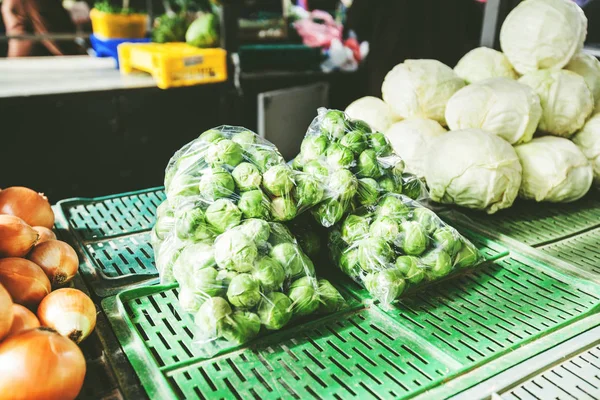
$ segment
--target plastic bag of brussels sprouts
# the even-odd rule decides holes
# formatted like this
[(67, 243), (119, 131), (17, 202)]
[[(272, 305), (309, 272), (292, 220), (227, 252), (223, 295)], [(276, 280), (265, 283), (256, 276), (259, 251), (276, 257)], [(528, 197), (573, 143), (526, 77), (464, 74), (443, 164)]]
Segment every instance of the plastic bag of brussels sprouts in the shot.
[(340, 221), (345, 213), (357, 207), (372, 205), (382, 193), (403, 193), (414, 199), (421, 198), (425, 194), (425, 187), (416, 176), (404, 173), (404, 164), (400, 157), (394, 153), (390, 143), (383, 133), (372, 130), (367, 123), (359, 120), (352, 120), (342, 111), (319, 108), (317, 117), (313, 120), (301, 145), (301, 151), (291, 164), (295, 170), (304, 172), (304, 176), (312, 177), (323, 184), (325, 190), (320, 203), (311, 210), (312, 215), (323, 227), (329, 227)]
[(389, 305), (402, 296), (407, 290), (422, 284), (438, 280), (460, 270), (477, 265), (485, 260), (473, 244), (450, 226), (445, 224), (434, 212), (403, 195), (389, 193), (380, 197), (374, 204), (360, 208), (351, 213), (330, 231), (329, 245), (331, 257), (336, 265), (346, 274), (365, 287), (373, 297), (379, 300), (385, 305)]

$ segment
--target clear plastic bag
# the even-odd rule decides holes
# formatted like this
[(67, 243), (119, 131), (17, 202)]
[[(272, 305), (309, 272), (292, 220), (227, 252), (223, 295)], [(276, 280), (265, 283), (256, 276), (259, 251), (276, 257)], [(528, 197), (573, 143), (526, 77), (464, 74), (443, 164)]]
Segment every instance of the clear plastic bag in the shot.
[(323, 227), (330, 227), (341, 220), (345, 213), (357, 207), (373, 204), (382, 193), (403, 193), (412, 198), (418, 199), (426, 195), (425, 186), (416, 176), (404, 173), (404, 164), (401, 158), (395, 154), (389, 141), (383, 133), (374, 131), (363, 121), (351, 119), (342, 111), (319, 108), (317, 117), (313, 120), (301, 145), (301, 151), (291, 164), (294, 169), (315, 178), (324, 186), (323, 201), (311, 210), (312, 215)]
[(374, 204), (360, 208), (351, 213), (331, 230), (329, 236), (329, 244), (331, 257), (335, 264), (346, 274), (366, 288), (372, 296), (386, 306), (400, 298), (407, 290), (422, 284), (438, 280), (458, 271), (478, 265), (484, 259), (475, 246), (452, 227), (446, 224), (432, 211), (406, 196), (390, 193), (380, 197)]

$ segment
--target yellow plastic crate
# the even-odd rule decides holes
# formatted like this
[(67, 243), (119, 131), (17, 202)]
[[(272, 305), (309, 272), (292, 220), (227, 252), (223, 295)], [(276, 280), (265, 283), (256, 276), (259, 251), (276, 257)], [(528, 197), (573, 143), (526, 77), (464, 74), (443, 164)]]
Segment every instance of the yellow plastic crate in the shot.
[(222, 82), (227, 79), (226, 56), (226, 51), (222, 49), (201, 49), (182, 43), (167, 43), (163, 44), (153, 43), (144, 44), (124, 43), (118, 46), (120, 69), (122, 73), (128, 74), (136, 70), (147, 72), (151, 74), (157, 82), (158, 87), (164, 89), (172, 87), (197, 85), (195, 84)]
[(115, 39), (119, 38), (134, 39), (144, 38), (146, 36), (148, 23), (148, 15), (144, 14), (113, 14), (100, 11), (93, 8), (90, 12), (90, 17), (92, 25), (92, 29), (95, 36), (104, 39)]

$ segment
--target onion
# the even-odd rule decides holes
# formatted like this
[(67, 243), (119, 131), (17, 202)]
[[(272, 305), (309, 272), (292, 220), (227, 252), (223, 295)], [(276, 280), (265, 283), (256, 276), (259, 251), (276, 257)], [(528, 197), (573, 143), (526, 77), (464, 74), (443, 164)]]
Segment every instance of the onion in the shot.
[(42, 226), (33, 226), (33, 229), (39, 234), (39, 238), (37, 244), (38, 245), (49, 240), (56, 240), (57, 238), (55, 234), (52, 230)]
[(65, 288), (54, 291), (43, 299), (39, 306), (37, 314), (41, 324), (54, 329), (61, 334), (68, 337), (76, 343), (78, 343), (87, 338), (94, 328), (96, 323), (96, 309), (91, 299), (85, 294), (79, 290), (71, 288)]
[(9, 332), (13, 323), (14, 319), (13, 305), (12, 300), (7, 290), (0, 284), (0, 340), (2, 340)]
[(30, 189), (23, 187), (11, 187), (0, 191), (0, 214), (6, 214), (18, 216), (31, 226), (42, 226), (51, 229), (54, 224), (54, 214), (50, 204), (45, 196)]
[(7, 338), (15, 335), (24, 331), (40, 327), (40, 324), (38, 319), (34, 313), (28, 309), (18, 304), (13, 304), (12, 309), (14, 316), (13, 322), (7, 335)]
[(38, 240), (39, 235), (34, 229), (29, 226), (21, 219), (17, 217), (9, 215), (0, 215), (0, 257), (20, 257), (25, 256)]
[(5, 258), (0, 260), (0, 283), (3, 284), (11, 296), (14, 302), (30, 308), (36, 307), (43, 298), (50, 293), (51, 289), (50, 282), (41, 268), (29, 260), (18, 258)]
[(36, 328), (9, 338), (0, 344), (0, 399), (6, 399), (27, 400), (32, 399), (57, 400), (71, 400), (76, 398), (83, 385), (86, 369), (86, 363), (82, 352), (76, 344), (49, 328)]
[(46, 242), (36, 245), (27, 258), (42, 268), (42, 269), (49, 279), (52, 285), (61, 285), (71, 280), (75, 275), (79, 265), (79, 261), (76, 252), (71, 246), (64, 242), (56, 240), (48, 240)]

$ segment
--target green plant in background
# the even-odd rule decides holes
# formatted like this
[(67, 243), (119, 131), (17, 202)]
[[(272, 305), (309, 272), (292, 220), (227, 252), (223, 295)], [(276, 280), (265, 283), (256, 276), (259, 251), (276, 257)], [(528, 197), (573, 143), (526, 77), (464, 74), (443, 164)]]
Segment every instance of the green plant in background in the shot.
[(128, 15), (137, 13), (137, 11), (129, 7), (129, 0), (124, 0), (122, 6), (116, 6), (112, 4), (107, 0), (103, 0), (105, 1), (98, 2), (94, 4), (94, 8), (99, 11), (106, 13), (113, 14), (123, 14)]

